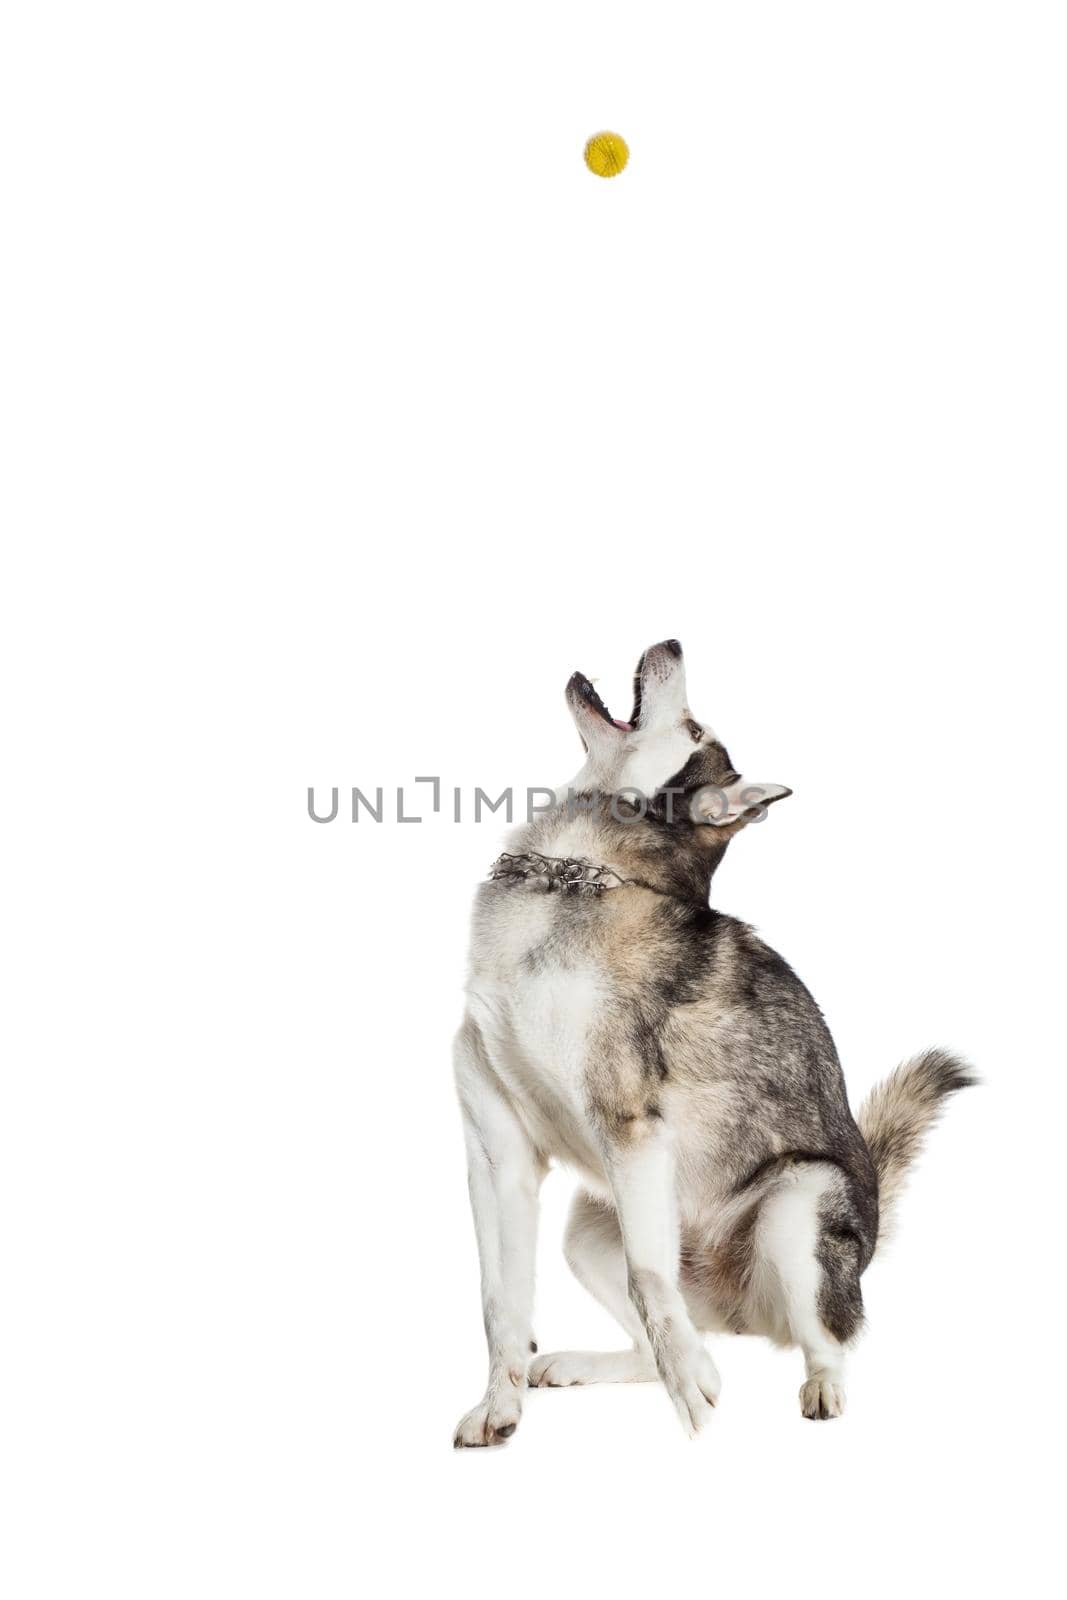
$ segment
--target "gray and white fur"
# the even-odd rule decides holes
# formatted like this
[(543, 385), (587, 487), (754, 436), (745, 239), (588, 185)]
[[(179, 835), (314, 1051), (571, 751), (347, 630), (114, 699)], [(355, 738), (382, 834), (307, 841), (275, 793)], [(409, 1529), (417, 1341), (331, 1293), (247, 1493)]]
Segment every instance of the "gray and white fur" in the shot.
[[(587, 678), (575, 673), (566, 694), (585, 749), (584, 766), (550, 811), (512, 834), (508, 851), (607, 868), (613, 888), (569, 895), (553, 877), (533, 871), (492, 879), (478, 889), (473, 914), (467, 1013), (455, 1042), (455, 1070), (464, 1126), (489, 1358), (487, 1392), (456, 1428), (456, 1446), (495, 1445), (515, 1433), (526, 1387), (661, 1379), (687, 1432), (696, 1433), (716, 1405), (721, 1379), (701, 1337), (709, 1329), (758, 1334), (804, 1353), (801, 1413), (812, 1419), (837, 1417), (843, 1409), (845, 1357), (864, 1320), (860, 1283), (908, 1168), (947, 1095), (975, 1080), (961, 1060), (935, 1049), (896, 1070), (853, 1118), (832, 1037), (816, 1004), (789, 966), (745, 924), (708, 907), (711, 878), (732, 838), (790, 790), (742, 778), (719, 739), (688, 708), (681, 646), (670, 640), (646, 650), (638, 665), (631, 721), (613, 720)], [(552, 1160), (568, 1164), (582, 1179), (566, 1229), (565, 1256), (578, 1279), (617, 1320), (631, 1341), (628, 1350), (535, 1354), (532, 1325), (538, 1189)]]

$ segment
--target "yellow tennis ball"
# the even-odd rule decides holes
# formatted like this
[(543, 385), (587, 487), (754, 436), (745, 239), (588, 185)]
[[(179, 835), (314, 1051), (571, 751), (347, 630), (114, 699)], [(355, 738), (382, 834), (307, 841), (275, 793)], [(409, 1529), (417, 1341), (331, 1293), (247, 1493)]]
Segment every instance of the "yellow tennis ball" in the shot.
[(604, 131), (594, 135), (587, 141), (584, 152), (584, 159), (591, 172), (600, 177), (609, 178), (615, 176), (623, 170), (629, 160), (629, 151), (625, 140), (618, 134)]

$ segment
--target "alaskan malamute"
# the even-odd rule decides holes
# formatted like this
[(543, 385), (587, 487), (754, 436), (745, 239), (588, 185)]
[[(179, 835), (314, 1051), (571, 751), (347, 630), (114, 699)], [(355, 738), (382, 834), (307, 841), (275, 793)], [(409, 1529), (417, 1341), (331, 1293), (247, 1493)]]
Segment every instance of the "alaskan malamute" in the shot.
[[(815, 1420), (842, 1414), (844, 1357), (863, 1320), (860, 1282), (909, 1164), (945, 1096), (975, 1080), (960, 1059), (933, 1049), (898, 1069), (852, 1117), (834, 1044), (815, 1001), (787, 964), (744, 924), (708, 907), (710, 881), (732, 837), (791, 791), (742, 778), (716, 735), (688, 707), (681, 646), (671, 639), (647, 650), (638, 664), (631, 720), (614, 721), (589, 680), (575, 673), (566, 695), (586, 752), (585, 765), (549, 811), (516, 832), (475, 898), (466, 1017), (456, 1040), (455, 1069), (464, 1124), (489, 1356), (487, 1393), (457, 1426), (456, 1446), (484, 1446), (506, 1440), (518, 1426), (525, 1387), (662, 1379), (686, 1430), (698, 1431), (717, 1401), (721, 1379), (700, 1335), (707, 1329), (759, 1334), (804, 1352), (801, 1413)], [(531, 1338), (538, 1187), (553, 1157), (582, 1178), (564, 1240), (566, 1258), (579, 1280), (613, 1314), (633, 1343), (627, 1351), (538, 1354)]]

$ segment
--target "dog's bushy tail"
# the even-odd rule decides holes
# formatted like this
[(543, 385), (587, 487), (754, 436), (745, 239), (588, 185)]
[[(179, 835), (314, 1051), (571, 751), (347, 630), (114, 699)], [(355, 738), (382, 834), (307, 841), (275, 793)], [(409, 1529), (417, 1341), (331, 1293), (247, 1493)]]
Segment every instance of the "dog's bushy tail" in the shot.
[(898, 1066), (890, 1076), (872, 1090), (858, 1113), (857, 1122), (869, 1148), (877, 1172), (879, 1187), (879, 1243), (888, 1235), (897, 1200), (904, 1186), (907, 1171), (916, 1159), (929, 1129), (938, 1120), (945, 1099), (956, 1091), (980, 1081), (966, 1062), (946, 1051), (933, 1048)]

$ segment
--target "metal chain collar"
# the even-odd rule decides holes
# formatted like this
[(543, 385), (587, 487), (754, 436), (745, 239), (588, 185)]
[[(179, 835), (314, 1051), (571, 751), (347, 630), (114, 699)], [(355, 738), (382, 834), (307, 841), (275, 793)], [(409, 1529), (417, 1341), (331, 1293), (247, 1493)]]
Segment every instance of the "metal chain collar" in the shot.
[(594, 896), (613, 888), (635, 881), (625, 879), (612, 869), (579, 859), (567, 858), (553, 858), (534, 853), (515, 855), (504, 852), (492, 865), (488, 873), (491, 879), (508, 881), (512, 883), (530, 882), (546, 891), (557, 890), (565, 894)]

